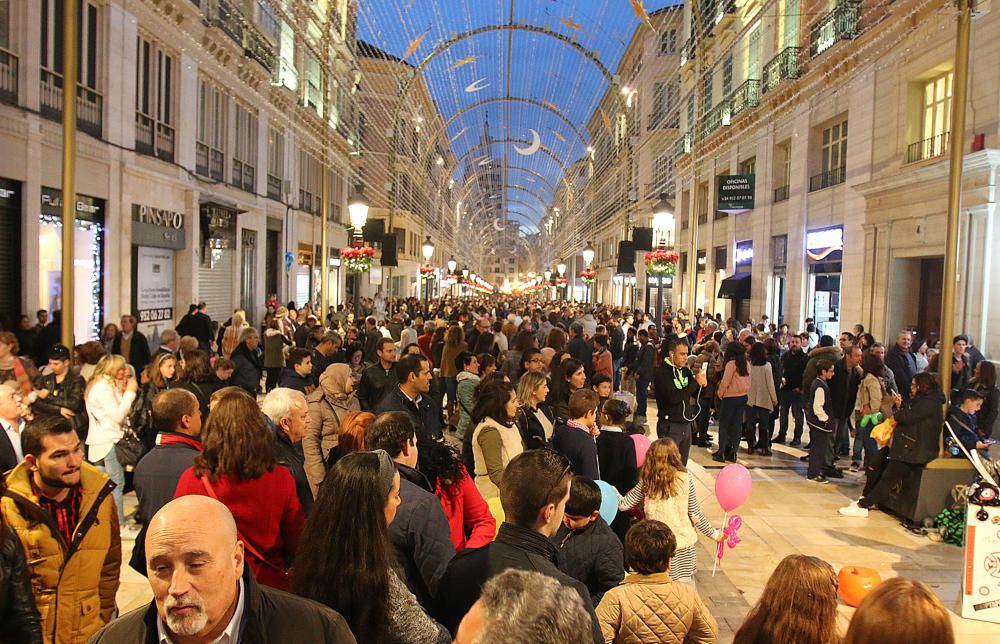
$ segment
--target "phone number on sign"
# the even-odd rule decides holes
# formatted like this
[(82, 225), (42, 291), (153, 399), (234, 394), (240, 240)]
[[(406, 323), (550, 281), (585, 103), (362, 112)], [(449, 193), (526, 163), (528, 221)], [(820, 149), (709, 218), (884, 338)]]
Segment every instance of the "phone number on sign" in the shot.
[(138, 311), (138, 322), (152, 322), (168, 320), (173, 318), (172, 308), (161, 308), (159, 309), (151, 309)]

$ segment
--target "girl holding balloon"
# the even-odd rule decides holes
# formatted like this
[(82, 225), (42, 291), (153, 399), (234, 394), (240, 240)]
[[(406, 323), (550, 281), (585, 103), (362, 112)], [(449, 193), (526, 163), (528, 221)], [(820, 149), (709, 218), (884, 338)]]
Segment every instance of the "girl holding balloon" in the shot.
[(646, 458), (641, 470), (638, 484), (619, 501), (619, 509), (624, 511), (641, 505), (647, 518), (663, 522), (674, 532), (677, 542), (677, 550), (671, 562), (669, 573), (673, 580), (693, 584), (697, 561), (696, 551), (697, 531), (720, 543), (725, 537), (723, 532), (714, 528), (703, 513), (699, 504), (693, 480), (683, 465), (676, 443), (670, 437), (652, 442), (646, 454)]

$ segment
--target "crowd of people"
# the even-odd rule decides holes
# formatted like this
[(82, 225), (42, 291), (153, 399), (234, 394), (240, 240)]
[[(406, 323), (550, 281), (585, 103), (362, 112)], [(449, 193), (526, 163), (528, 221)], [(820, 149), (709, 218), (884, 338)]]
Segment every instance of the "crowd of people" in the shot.
[[(239, 309), (222, 325), (212, 321), (204, 304), (193, 305), (175, 329), (161, 331), (155, 350), (127, 314), (98, 339), (69, 349), (47, 328), (0, 335), (0, 470), (6, 471), (0, 514), (0, 641), (35, 642), (224, 642), (247, 641), (399, 642), (715, 642), (719, 628), (696, 586), (698, 534), (718, 543), (725, 537), (702, 512), (688, 464), (692, 448), (712, 448), (715, 461), (738, 462), (741, 449), (767, 459), (775, 443), (798, 447), (808, 434), (808, 479), (819, 483), (844, 475), (836, 460), (851, 457), (851, 470), (866, 472), (865, 493), (840, 513), (862, 517), (937, 454), (945, 397), (933, 376), (941, 356), (904, 331), (888, 349), (859, 327), (836, 338), (817, 334), (810, 320), (801, 335), (762, 321), (725, 321), (699, 312), (668, 314), (661, 329), (640, 312), (502, 297), (432, 302), (375, 298), (355, 314), (342, 306), (320, 312), (270, 301), (259, 328)], [(861, 605), (847, 629), (836, 620), (836, 578), (829, 563), (796, 554), (779, 563), (762, 597), (737, 632), (735, 642), (867, 642), (953, 642), (948, 614), (926, 585), (904, 579), (887, 581)], [(954, 449), (987, 450), (1000, 399), (994, 367), (961, 335), (953, 343), (950, 423), (957, 433)], [(134, 540), (129, 565), (148, 579), (155, 600), (145, 608), (118, 617), (115, 602), (124, 540)], [(896, 420), (895, 439), (881, 446), (870, 433), (889, 416)], [(597, 482), (617, 491), (617, 513), (610, 522), (600, 515), (605, 492)], [(631, 434), (657, 436), (640, 460)], [(123, 493), (134, 488), (138, 509), (126, 516)], [(885, 614), (907, 624), (888, 629)]]

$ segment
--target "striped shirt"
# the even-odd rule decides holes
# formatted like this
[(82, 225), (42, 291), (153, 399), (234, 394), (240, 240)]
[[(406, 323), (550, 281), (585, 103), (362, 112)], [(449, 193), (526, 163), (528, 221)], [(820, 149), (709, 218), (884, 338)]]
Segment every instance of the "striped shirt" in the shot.
[(33, 477), (29, 477), (32, 491), (37, 497), (40, 507), (48, 513), (55, 521), (60, 532), (68, 548), (73, 542), (73, 534), (79, 521), (82, 498), (82, 490), (80, 485), (70, 487), (67, 496), (61, 501), (57, 501), (44, 496), (35, 484)]

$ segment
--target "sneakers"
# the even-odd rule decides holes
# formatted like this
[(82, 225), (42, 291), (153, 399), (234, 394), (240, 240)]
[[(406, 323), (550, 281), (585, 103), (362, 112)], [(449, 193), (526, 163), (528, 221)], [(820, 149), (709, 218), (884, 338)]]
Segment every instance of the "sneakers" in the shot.
[(828, 478), (843, 479), (844, 475), (842, 471), (836, 468), (829, 468), (824, 470), (824, 476)]
[(850, 465), (849, 471), (852, 472), (859, 472), (860, 470), (860, 465), (857, 461), (853, 461)]
[(793, 439), (789, 444), (789, 446), (793, 447), (797, 447), (801, 445), (801, 440), (797, 439)]
[(839, 508), (838, 512), (841, 516), (863, 518), (867, 518), (869, 514), (869, 510), (859, 506), (857, 501), (853, 501), (847, 506)]
[(783, 437), (779, 437), (771, 440), (772, 444), (780, 444), (784, 445), (786, 443), (786, 439)]
[(826, 477), (821, 474), (814, 477), (807, 477), (807, 480), (815, 483), (822, 484), (828, 484), (829, 482)]

